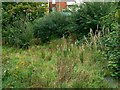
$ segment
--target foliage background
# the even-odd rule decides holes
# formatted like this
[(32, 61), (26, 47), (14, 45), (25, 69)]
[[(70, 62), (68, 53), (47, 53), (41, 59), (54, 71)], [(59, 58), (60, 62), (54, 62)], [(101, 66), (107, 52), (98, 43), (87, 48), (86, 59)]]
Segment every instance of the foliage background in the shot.
[(3, 15), (2, 20), (2, 38), (3, 44), (5, 44), (9, 46), (13, 46), (21, 48), (28, 48), (30, 42), (33, 38), (34, 37), (33, 34), (34, 33), (33, 30), (33, 21), (38, 18), (41, 17), (42, 17), (46, 14), (47, 10), (47, 5), (46, 3), (38, 2), (18, 2), (20, 3), (12, 2), (2, 2), (2, 17)]
[[(90, 29), (91, 27), (92, 29), (95, 34), (96, 29), (102, 30), (103, 25), (102, 27), (101, 22), (101, 18), (105, 16), (106, 15), (107, 15), (113, 11), (115, 11), (116, 7), (116, 4), (115, 3), (107, 2), (87, 2), (82, 4), (81, 4), (78, 10), (73, 15), (73, 25), (77, 26), (74, 28), (74, 32), (75, 31), (74, 33), (76, 33), (77, 36), (82, 37), (84, 36), (82, 35), (87, 35), (89, 33)], [(98, 29), (97, 27), (98, 25)]]
[(12, 2), (2, 2), (2, 17), (3, 15), (2, 19), (3, 17), (2, 25), (5, 26), (9, 24), (11, 24), (15, 21), (21, 19), (19, 18), (23, 18), (25, 21), (28, 20), (33, 21), (34, 20), (38, 17), (43, 17), (41, 16), (45, 15), (45, 13), (47, 10), (47, 4), (40, 2), (18, 2), (20, 3)]

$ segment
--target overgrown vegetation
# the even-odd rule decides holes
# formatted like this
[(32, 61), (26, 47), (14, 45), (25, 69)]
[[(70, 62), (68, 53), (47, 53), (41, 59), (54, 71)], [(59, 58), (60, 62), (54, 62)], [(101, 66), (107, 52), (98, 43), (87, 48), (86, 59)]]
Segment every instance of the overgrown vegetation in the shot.
[(15, 26), (8, 25), (7, 28), (9, 29), (5, 30), (2, 31), (3, 43), (9, 46), (13, 46), (19, 48), (28, 48), (29, 44), (30, 46), (30, 41), (34, 38), (33, 33), (33, 27), (31, 22), (26, 22), (23, 20), (19, 20), (15, 22), (14, 23)]
[(115, 10), (102, 18), (103, 21), (102, 22), (106, 28), (109, 28), (109, 33), (105, 36), (103, 42), (104, 40), (105, 50), (104, 48), (104, 53), (103, 53), (105, 57), (106, 58), (104, 59), (109, 61), (108, 66), (111, 72), (111, 75), (116, 78), (119, 79), (120, 77), (120, 33), (119, 18), (120, 16), (119, 11), (119, 9), (120, 11), (119, 6), (115, 9), (117, 10)]
[(34, 41), (36, 42), (34, 38), (33, 23), (33, 21), (37, 19), (38, 18), (43, 17), (47, 11), (47, 5), (46, 3), (38, 2), (39, 3), (31, 2), (18, 2), (20, 3), (12, 2), (3, 2), (2, 5), (2, 36), (3, 44), (5, 44), (9, 46), (14, 46), (20, 48), (29, 48), (27, 47), (31, 44), (29, 43), (32, 42), (34, 43)]
[(4, 57), (2, 58), (3, 62), (3, 87), (9, 88), (13, 87), (14, 88), (30, 87), (34, 88), (38, 87), (41, 88), (45, 87), (62, 88), (68, 88), (72, 87), (79, 88), (100, 88), (104, 87), (108, 88), (109, 87), (113, 88), (118, 87), (113, 85), (111, 87), (108, 82), (104, 80), (104, 73), (101, 69), (106, 66), (104, 62), (103, 64), (102, 61), (100, 50), (99, 52), (94, 45), (91, 47), (84, 44), (82, 46), (78, 46), (74, 44), (70, 43), (65, 39), (61, 40), (57, 40), (51, 41), (51, 44), (43, 46), (34, 46), (27, 50), (18, 50), (13, 48), (3, 47), (3, 53)]
[(67, 25), (71, 22), (69, 21), (70, 19), (68, 17), (63, 14), (58, 12), (55, 12), (50, 14), (46, 16), (45, 16), (42, 18), (36, 20), (34, 26), (34, 34), (36, 38), (40, 38), (42, 42), (48, 42), (49, 40), (57, 38), (61, 38), (63, 35), (64, 34), (65, 34), (67, 30), (66, 29)]
[(76, 11), (74, 15), (73, 13), (73, 25), (76, 25), (75, 29), (74, 27), (76, 35), (80, 36), (78, 37), (83, 37), (83, 35), (87, 35), (89, 33), (89, 29), (92, 28), (94, 32), (96, 31), (97, 27), (98, 24), (100, 30), (102, 30), (103, 25), (102, 27), (101, 22), (101, 18), (105, 16), (106, 15), (107, 15), (112, 12), (115, 11), (116, 7), (117, 9), (116, 4), (109, 2), (98, 2), (100, 3), (96, 2), (87, 2), (81, 5), (80, 6), (77, 12)]
[[(49, 87), (58, 88), (115, 88), (119, 87), (120, 69), (120, 45), (119, 47), (120, 39), (120, 7), (118, 3), (106, 3), (102, 2), (100, 3), (94, 2), (96, 3), (90, 2), (84, 3), (79, 7), (73, 7), (73, 9), (79, 9), (76, 11), (70, 11), (72, 14), (68, 16), (61, 12), (53, 12), (45, 16), (46, 8), (46, 4), (42, 3), (26, 3), (21, 2), (19, 3), (3, 3), (3, 18), (2, 27), (3, 25), (2, 32), (2, 42), (3, 46), (2, 53), (2, 74), (3, 88), (37, 88)], [(106, 77), (111, 77), (108, 81)], [(114, 79), (113, 81), (112, 76)]]
[(19, 20), (22, 18), (26, 21), (27, 20), (32, 21), (39, 17), (40, 17), (44, 16), (46, 11), (47, 11), (47, 4), (41, 2), (35, 3), (37, 2), (17, 2), (19, 3), (13, 2), (2, 2), (2, 17), (3, 15), (2, 19), (3, 17), (2, 22), (3, 28), (6, 28), (4, 27), (10, 24), (11, 26), (11, 24), (14, 25), (14, 21)]

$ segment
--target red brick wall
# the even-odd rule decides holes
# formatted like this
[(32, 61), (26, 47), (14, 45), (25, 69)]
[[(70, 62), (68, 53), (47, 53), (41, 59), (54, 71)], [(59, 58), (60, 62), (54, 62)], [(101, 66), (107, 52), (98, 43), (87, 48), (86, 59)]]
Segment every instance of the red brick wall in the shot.
[[(57, 11), (61, 11), (63, 10), (61, 9), (65, 9), (67, 7), (66, 2), (56, 2), (56, 7)], [(59, 9), (59, 4), (60, 6), (60, 10)]]
[[(66, 2), (56, 2), (56, 4), (54, 6), (51, 1), (49, 5), (50, 5), (50, 10), (52, 10), (52, 7), (56, 7), (57, 12), (58, 11), (62, 11), (63, 8), (64, 10), (67, 6)], [(59, 7), (60, 4), (60, 9)]]

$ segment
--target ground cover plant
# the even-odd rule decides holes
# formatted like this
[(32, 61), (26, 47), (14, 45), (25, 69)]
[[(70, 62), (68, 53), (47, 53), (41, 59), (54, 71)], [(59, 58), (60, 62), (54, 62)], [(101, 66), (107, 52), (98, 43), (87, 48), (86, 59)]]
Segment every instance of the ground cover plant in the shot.
[(59, 88), (74, 88), (72, 87), (79, 88), (115, 88), (119, 87), (117, 81), (113, 83), (113, 82), (110, 83), (109, 81), (105, 79), (106, 76), (110, 76), (110, 72), (107, 68), (107, 62), (109, 61), (104, 61), (104, 58), (102, 58), (102, 54), (99, 48), (99, 44), (102, 48), (101, 44), (101, 40), (99, 35), (94, 36), (93, 37), (91, 33), (91, 37), (89, 40), (85, 37), (84, 36), (85, 43), (81, 45), (74, 44), (69, 40), (64, 38), (51, 41), (49, 45), (43, 45), (31, 46), (26, 50), (22, 49), (18, 49), (7, 47), (3, 47), (3, 53), (4, 57), (2, 57), (3, 69), (3, 74), (2, 78), (3, 82), (3, 87), (6, 88), (21, 88), (26, 87), (37, 88), (35, 87), (42, 88), (48, 87)]
[[(66, 40), (60, 40), (54, 41), (56, 40), (52, 41), (50, 45), (42, 46), (33, 46), (29, 48), (31, 49), (25, 50), (20, 49), (20, 50), (12, 48), (7, 47), (3, 47), (3, 53), (4, 57), (2, 58), (3, 68), (3, 79), (2, 77), (3, 83), (3, 87), (6, 88), (17, 88), (30, 87), (35, 88), (37, 87), (42, 88), (46, 87), (67, 88), (73, 87), (80, 88), (102, 88), (102, 87), (106, 88), (110, 87), (112, 88), (116, 88), (117, 84), (111, 86), (104, 78), (104, 73), (102, 68), (106, 66), (104, 63), (102, 63), (101, 53), (94, 48), (93, 49), (87, 46), (88, 45), (79, 46), (72, 44), (67, 43)], [(54, 43), (56, 41), (57, 45)]]

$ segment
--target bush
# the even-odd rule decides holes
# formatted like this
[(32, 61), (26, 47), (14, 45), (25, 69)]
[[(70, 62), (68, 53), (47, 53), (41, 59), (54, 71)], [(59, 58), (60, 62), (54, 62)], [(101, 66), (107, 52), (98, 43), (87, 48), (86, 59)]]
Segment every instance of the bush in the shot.
[(9, 46), (13, 46), (21, 48), (28, 48), (29, 44), (29, 43), (33, 38), (33, 30), (32, 23), (28, 22), (24, 22), (24, 20), (20, 20), (15, 22), (14, 21), (14, 26), (9, 25), (8, 27), (7, 25), (7, 30), (4, 30), (3, 28), (2, 33), (2, 39), (4, 43), (5, 44)]
[(56, 12), (50, 14), (49, 15), (39, 19), (35, 21), (34, 30), (34, 34), (36, 38), (40, 38), (42, 42), (46, 42), (50, 40), (55, 38), (59, 38), (63, 36), (64, 33), (65, 35), (66, 30), (67, 32), (66, 28), (69, 23), (69, 19), (64, 14)]
[(120, 34), (119, 36), (120, 31), (118, 30), (112, 32), (108, 35), (107, 36), (105, 42), (106, 47), (105, 50), (106, 59), (109, 60), (108, 66), (111, 71), (111, 76), (118, 78), (120, 78), (120, 48), (119, 44), (120, 38), (119, 39)]
[(119, 46), (120, 40), (120, 30), (119, 21), (119, 17), (116, 17), (116, 12), (118, 12), (118, 10), (114, 11), (113, 13), (111, 13), (104, 17), (103, 18), (104, 25), (107, 27), (110, 27), (110, 32), (104, 39), (105, 50), (104, 55), (106, 60), (109, 60), (108, 66), (110, 70), (111, 74), (111, 76), (112, 76), (118, 79), (119, 77), (120, 79), (120, 44)]
[(99, 2), (87, 2), (82, 4), (81, 4), (78, 10), (74, 15), (73, 17), (73, 21), (76, 26), (75, 31), (75, 33), (81, 37), (84, 35), (86, 35), (90, 32), (89, 31), (91, 27), (95, 33), (96, 28), (97, 30), (97, 24), (101, 30), (103, 28), (100, 28), (101, 22), (100, 23), (101, 17), (102, 17), (106, 15), (115, 10), (116, 7), (114, 3), (110, 3), (106, 2), (108, 3), (102, 2), (97, 3)]
[(2, 17), (3, 15), (2, 20), (2, 43), (5, 44), (10, 45), (8, 46), (13, 46), (21, 48), (29, 48), (27, 47), (31, 44), (31, 40), (32, 42), (34, 41), (35, 43), (35, 40), (33, 40), (33, 27), (32, 23), (36, 18), (41, 17), (44, 15), (45, 15), (47, 4), (45, 3), (37, 2), (39, 3), (27, 2), (21, 2), (17, 3), (15, 2), (3, 2), (2, 5)]
[(37, 3), (33, 2), (18, 2), (20, 3), (12, 2), (3, 2), (2, 5), (2, 24), (4, 29), (8, 24), (15, 25), (13, 24), (14, 22), (15, 21), (20, 20), (22, 18), (25, 20), (33, 21), (34, 20), (38, 17), (43, 17), (41, 16), (45, 15), (47, 4), (40, 2)]

